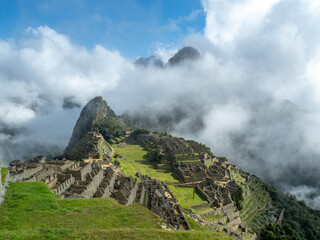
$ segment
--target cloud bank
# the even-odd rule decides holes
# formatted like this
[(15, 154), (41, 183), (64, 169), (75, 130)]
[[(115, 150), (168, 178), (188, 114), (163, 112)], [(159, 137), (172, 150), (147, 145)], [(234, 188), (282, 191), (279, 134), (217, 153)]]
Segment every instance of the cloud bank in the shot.
[[(28, 28), (24, 39), (14, 40), (0, 40), (0, 80), (2, 92), (0, 96), (0, 153), (3, 162), (45, 151), (53, 153), (61, 151), (66, 146), (82, 106), (94, 96), (102, 95), (119, 115), (126, 111), (137, 120), (148, 117), (149, 125), (158, 126), (178, 135), (198, 140), (209, 145), (215, 154), (226, 156), (235, 164), (286, 191), (290, 191), (313, 207), (320, 208), (319, 195), (320, 191), (320, 151), (318, 147), (320, 124), (320, 86), (319, 82), (320, 72), (320, 18), (318, 1), (269, 0), (263, 2), (256, 0), (202, 0), (206, 18), (204, 33), (187, 36), (177, 49), (184, 45), (191, 45), (199, 50), (202, 57), (196, 61), (162, 69), (154, 66), (144, 67), (135, 66), (132, 60), (122, 57), (119, 52), (100, 46), (89, 49), (73, 44), (67, 36), (58, 33), (48, 27)], [(172, 55), (173, 49), (161, 49), (156, 53), (165, 61)]]

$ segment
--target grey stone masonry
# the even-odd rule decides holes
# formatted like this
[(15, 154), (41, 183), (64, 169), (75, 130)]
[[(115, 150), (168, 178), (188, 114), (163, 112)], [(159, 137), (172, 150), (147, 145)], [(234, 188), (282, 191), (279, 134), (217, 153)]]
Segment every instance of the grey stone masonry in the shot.
[[(10, 179), (9, 171), (8, 174), (6, 176), (5, 180), (6, 181), (2, 182), (2, 175), (0, 171), (0, 204), (1, 206), (2, 201), (3, 203), (5, 192), (6, 194), (6, 190), (9, 186), (9, 177)], [(0, 169), (1, 171), (1, 161), (0, 163)]]
[(122, 176), (117, 179), (117, 183), (116, 187), (118, 188), (115, 194), (116, 195), (115, 198), (120, 204), (126, 205), (130, 205), (134, 203), (135, 201), (136, 196), (138, 188), (138, 183), (137, 179), (130, 177), (126, 177)]
[[(92, 171), (85, 176), (83, 181), (79, 180), (76, 180), (66, 192), (65, 194), (65, 198), (81, 197), (86, 198), (92, 198), (93, 196), (96, 192), (104, 176), (103, 177), (103, 172), (102, 168), (96, 165), (92, 167)], [(87, 168), (87, 165), (83, 166)], [(78, 170), (81, 171), (81, 169)], [(74, 176), (73, 173), (72, 176)], [(75, 175), (78, 176), (80, 175)]]
[(87, 163), (79, 162), (78, 164), (71, 169), (67, 170), (67, 173), (71, 173), (73, 177), (77, 180), (82, 181), (84, 181), (88, 173), (90, 173), (92, 170), (92, 165), (91, 163)]
[(173, 227), (176, 229), (186, 230), (190, 230), (191, 228), (184, 215), (178, 202), (175, 198), (173, 194), (168, 187), (164, 184), (155, 179), (151, 179), (151, 178), (145, 175), (138, 173), (137, 175), (140, 177), (142, 185), (145, 189), (145, 193), (148, 198), (146, 206), (153, 212), (158, 215), (169, 223)]
[(13, 171), (10, 169), (9, 168), (10, 174), (10, 181), (14, 182), (26, 180), (30, 178), (30, 177), (43, 169), (42, 165), (29, 165), (25, 167), (17, 172), (18, 171)]
[(66, 175), (59, 174), (58, 177), (58, 182), (59, 180), (58, 186), (57, 186), (51, 190), (56, 195), (61, 195), (73, 184), (75, 180), (72, 174)]
[(110, 196), (114, 189), (116, 174), (113, 168), (111, 167), (107, 167), (105, 171), (105, 175), (96, 192), (93, 197), (97, 198), (106, 197), (110, 197)]

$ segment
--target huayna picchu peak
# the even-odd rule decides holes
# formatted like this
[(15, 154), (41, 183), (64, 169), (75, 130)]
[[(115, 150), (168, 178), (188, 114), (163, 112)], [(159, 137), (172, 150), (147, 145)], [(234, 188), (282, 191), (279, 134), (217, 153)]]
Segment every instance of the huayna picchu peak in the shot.
[[(319, 211), (313, 210), (291, 196), (280, 193), (273, 187), (262, 182), (257, 176), (244, 172), (225, 157), (216, 156), (212, 150), (205, 145), (195, 141), (173, 136), (165, 132), (160, 133), (128, 125), (110, 108), (102, 97), (95, 97), (84, 107), (77, 121), (68, 146), (62, 156), (52, 159), (47, 159), (43, 156), (37, 156), (25, 162), (18, 160), (12, 161), (7, 169), (2, 168), (2, 181), (0, 177), (0, 196), (5, 198), (0, 209), (0, 230), (11, 229), (0, 234), (5, 239), (11, 239), (17, 233), (15, 229), (22, 229), (30, 239), (49, 238), (53, 233), (62, 239), (84, 239), (89, 235), (97, 235), (96, 239), (115, 237), (115, 231), (120, 231), (122, 238), (157, 239), (282, 239), (319, 239), (319, 226), (314, 224), (320, 220)], [(25, 228), (25, 216), (34, 225)], [(18, 212), (10, 206), (18, 206)], [(309, 220), (302, 217), (307, 213)], [(129, 225), (134, 228), (128, 230)]]
[(91, 131), (96, 123), (100, 120), (105, 119), (108, 115), (108, 117), (115, 118), (117, 117), (113, 110), (108, 106), (106, 101), (100, 96), (94, 98), (86, 104), (81, 113), (74, 128), (73, 132), (68, 145), (68, 148), (70, 148), (78, 142), (87, 132)]

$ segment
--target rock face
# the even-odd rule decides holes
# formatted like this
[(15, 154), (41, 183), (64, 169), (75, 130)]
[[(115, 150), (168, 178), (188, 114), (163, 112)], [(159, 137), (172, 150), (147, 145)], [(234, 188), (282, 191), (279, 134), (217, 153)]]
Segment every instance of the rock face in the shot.
[(159, 58), (158, 58), (155, 56), (151, 56), (147, 58), (145, 58), (141, 57), (135, 61), (135, 65), (139, 66), (143, 66), (145, 67), (150, 66), (154, 66), (162, 68), (164, 66), (164, 62)]
[(182, 63), (189, 60), (195, 60), (199, 58), (200, 56), (198, 50), (192, 47), (185, 47), (180, 50), (171, 58), (169, 60), (167, 64), (169, 66), (174, 66)]
[(95, 98), (88, 102), (81, 112), (79, 119), (78, 119), (73, 131), (71, 138), (68, 145), (67, 150), (71, 148), (86, 134), (91, 131), (94, 124), (96, 122), (101, 119), (105, 118), (107, 116), (116, 117), (116, 115), (107, 104), (100, 95), (99, 97), (95, 97)]

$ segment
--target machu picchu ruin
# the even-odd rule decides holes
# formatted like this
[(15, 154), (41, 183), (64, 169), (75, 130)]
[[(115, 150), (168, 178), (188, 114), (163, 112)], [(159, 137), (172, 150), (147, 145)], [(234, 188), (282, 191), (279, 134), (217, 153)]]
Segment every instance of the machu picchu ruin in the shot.
[[(98, 97), (91, 101), (84, 108), (78, 120), (68, 146), (63, 154), (55, 158), (48, 159), (44, 156), (37, 156), (24, 162), (19, 160), (11, 161), (3, 174), (0, 183), (0, 205), (10, 183), (24, 183), (40, 182), (44, 183), (55, 197), (62, 200), (83, 199), (112, 199), (122, 206), (142, 206), (157, 216), (163, 229), (178, 231), (191, 231), (194, 226), (205, 228), (213, 233), (219, 233), (237, 240), (245, 239), (250, 240), (258, 239), (260, 231), (264, 229), (268, 223), (282, 224), (286, 211), (274, 205), (268, 187), (255, 176), (244, 172), (224, 157), (215, 156), (207, 146), (191, 140), (187, 140), (162, 133), (127, 126), (116, 134), (108, 130), (109, 124), (106, 116), (111, 115), (112, 120), (123, 126), (121, 118), (116, 115), (102, 98)], [(89, 111), (91, 117), (84, 115)]]

